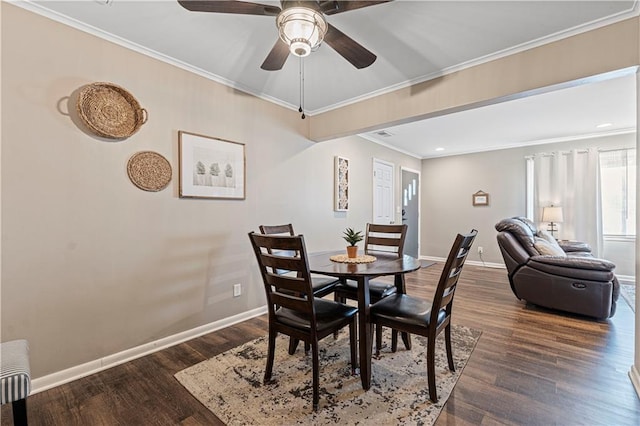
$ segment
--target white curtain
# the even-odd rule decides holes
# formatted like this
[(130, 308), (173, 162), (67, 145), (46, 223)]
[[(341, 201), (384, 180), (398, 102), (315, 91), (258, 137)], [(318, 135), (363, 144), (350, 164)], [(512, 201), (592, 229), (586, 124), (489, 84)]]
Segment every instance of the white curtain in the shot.
[(545, 229), (546, 225), (541, 223), (542, 213), (543, 208), (551, 205), (563, 207), (563, 222), (558, 225), (558, 238), (588, 242), (592, 246), (594, 256), (600, 256), (603, 244), (600, 193), (599, 164), (599, 157), (597, 149), (592, 148), (587, 150), (538, 154), (534, 156), (534, 221)]

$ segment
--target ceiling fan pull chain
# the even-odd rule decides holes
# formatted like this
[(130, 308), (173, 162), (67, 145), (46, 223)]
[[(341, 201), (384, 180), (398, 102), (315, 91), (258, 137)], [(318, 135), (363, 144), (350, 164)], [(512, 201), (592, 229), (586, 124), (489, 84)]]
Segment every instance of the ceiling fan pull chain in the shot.
[(299, 65), (300, 87), (300, 106), (298, 111), (301, 113), (301, 119), (305, 119), (306, 117), (304, 113), (303, 104), (304, 106), (304, 70), (303, 57), (299, 57)]

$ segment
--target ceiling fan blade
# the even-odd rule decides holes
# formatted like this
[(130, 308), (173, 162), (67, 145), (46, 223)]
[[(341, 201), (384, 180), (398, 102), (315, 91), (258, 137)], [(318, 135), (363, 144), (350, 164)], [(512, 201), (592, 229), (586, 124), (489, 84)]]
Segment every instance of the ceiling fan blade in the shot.
[(277, 39), (275, 44), (261, 66), (261, 69), (269, 71), (281, 70), (290, 53), (289, 48), (286, 44), (279, 39)]
[(388, 2), (393, 0), (385, 0), (383, 1), (326, 1), (320, 2), (320, 7), (323, 13), (327, 15), (331, 15), (366, 7)]
[(181, 6), (190, 11), (237, 14), (260, 15), (275, 16), (282, 10), (278, 7), (248, 2), (240, 1), (218, 0), (214, 1), (208, 0), (178, 0), (178, 2)]
[(328, 23), (328, 29), (324, 39), (325, 42), (354, 66), (359, 69), (365, 68), (372, 64), (376, 59), (378, 57), (332, 25)]

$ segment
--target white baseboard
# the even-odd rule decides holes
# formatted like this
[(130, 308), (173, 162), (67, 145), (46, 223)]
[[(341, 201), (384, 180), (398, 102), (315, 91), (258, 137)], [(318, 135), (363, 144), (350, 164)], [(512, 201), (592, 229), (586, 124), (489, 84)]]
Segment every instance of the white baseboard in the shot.
[(266, 313), (267, 305), (248, 311), (182, 332), (101, 358), (38, 378), (31, 380), (31, 394), (37, 393), (107, 369), (192, 339), (214, 331), (219, 330)]
[[(467, 260), (465, 263), (469, 265), (480, 266), (489, 268), (502, 269), (506, 269), (506, 266), (502, 263), (497, 263), (477, 261)], [(431, 256), (420, 256), (420, 260), (425, 260), (441, 262), (446, 262), (446, 258), (437, 257)]]
[(620, 275), (616, 274), (616, 278), (617, 277), (620, 284), (624, 284), (635, 285), (635, 276)]

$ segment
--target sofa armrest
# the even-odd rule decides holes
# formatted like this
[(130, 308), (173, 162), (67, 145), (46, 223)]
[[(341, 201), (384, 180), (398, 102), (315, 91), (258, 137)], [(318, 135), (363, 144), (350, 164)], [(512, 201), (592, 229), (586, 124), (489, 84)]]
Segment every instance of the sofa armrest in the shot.
[(576, 241), (564, 240), (559, 240), (558, 243), (561, 248), (567, 253), (578, 252), (584, 252), (591, 253), (592, 249), (588, 243)]
[(606, 260), (592, 257), (572, 256), (550, 256), (541, 255), (537, 256), (532, 256), (527, 263), (529, 267), (549, 274), (567, 277), (572, 279), (607, 282), (612, 281), (615, 277), (614, 272), (615, 264)]
[(571, 256), (559, 256), (540, 255), (530, 257), (530, 262), (555, 266), (572, 268), (585, 269), (599, 271), (613, 271), (615, 268), (615, 264), (607, 260), (593, 257)]

